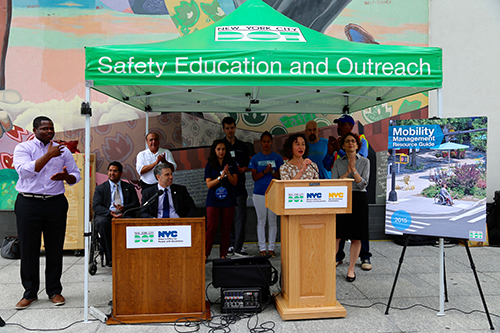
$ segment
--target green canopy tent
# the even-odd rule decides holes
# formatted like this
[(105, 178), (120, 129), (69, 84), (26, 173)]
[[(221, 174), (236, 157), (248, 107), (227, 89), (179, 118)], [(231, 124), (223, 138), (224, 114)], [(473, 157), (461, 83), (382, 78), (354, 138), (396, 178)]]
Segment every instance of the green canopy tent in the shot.
[[(442, 51), (438, 48), (382, 45), (355, 43), (330, 37), (305, 27), (281, 14), (260, 0), (248, 0), (231, 14), (210, 26), (184, 37), (159, 43), (87, 47), (85, 75), (87, 92), (82, 114), (86, 114), (85, 159), (85, 220), (90, 221), (89, 203), (90, 101), (90, 88), (147, 112), (241, 112), (286, 113), (349, 113), (403, 97), (439, 88), (442, 84)], [(85, 291), (85, 320), (87, 318), (88, 299)], [(85, 290), (89, 287), (86, 274)]]
[(327, 113), (352, 112), (407, 96), (441, 87), (442, 79), (442, 52), (439, 48), (381, 45), (357, 43), (336, 39), (302, 26), (278, 12), (260, 0), (249, 0), (225, 18), (204, 29), (177, 39), (156, 43), (146, 44), (87, 47), (85, 77), (89, 87), (145, 111), (174, 112), (206, 112)]

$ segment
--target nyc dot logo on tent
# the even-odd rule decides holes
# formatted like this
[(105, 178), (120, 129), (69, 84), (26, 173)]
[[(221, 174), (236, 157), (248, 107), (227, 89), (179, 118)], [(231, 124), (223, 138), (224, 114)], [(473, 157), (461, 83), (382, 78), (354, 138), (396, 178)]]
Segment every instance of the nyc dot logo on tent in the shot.
[(250, 25), (244, 26), (220, 26), (215, 28), (215, 41), (239, 41), (250, 42), (254, 41), (261, 42), (306, 42), (306, 41), (301, 32), (300, 28), (296, 27), (272, 26)]

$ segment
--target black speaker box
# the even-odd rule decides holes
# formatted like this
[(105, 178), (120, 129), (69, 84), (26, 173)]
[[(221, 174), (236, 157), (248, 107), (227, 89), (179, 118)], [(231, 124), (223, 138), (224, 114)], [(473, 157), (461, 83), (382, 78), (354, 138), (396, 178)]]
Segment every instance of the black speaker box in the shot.
[(267, 256), (256, 256), (252, 257), (249, 257), (233, 259), (215, 259), (213, 263), (213, 268), (212, 272), (213, 280), (212, 282), (214, 287), (230, 288), (253, 287), (268, 287), (276, 283), (278, 278), (277, 270), (272, 266)]

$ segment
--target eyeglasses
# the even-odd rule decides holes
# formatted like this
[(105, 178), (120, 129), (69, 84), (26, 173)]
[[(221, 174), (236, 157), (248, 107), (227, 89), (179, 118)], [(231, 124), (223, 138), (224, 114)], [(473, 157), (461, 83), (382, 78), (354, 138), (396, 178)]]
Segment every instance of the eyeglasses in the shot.
[(353, 140), (345, 140), (344, 143), (356, 143), (356, 140), (352, 139)]

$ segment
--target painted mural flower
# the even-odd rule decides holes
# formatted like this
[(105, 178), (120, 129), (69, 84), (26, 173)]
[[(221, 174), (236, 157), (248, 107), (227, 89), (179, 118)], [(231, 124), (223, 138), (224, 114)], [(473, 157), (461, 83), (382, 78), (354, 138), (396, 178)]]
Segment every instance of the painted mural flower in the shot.
[(95, 130), (97, 134), (101, 135), (105, 135), (109, 133), (112, 127), (109, 123), (108, 125), (102, 125), (94, 127), (94, 131)]
[(157, 118), (159, 123), (163, 125), (169, 125), (172, 121), (173, 119), (171, 114), (163, 114)]
[(214, 0), (211, 4), (200, 3), (201, 7), (201, 8), (205, 14), (211, 18), (214, 22), (216, 22), (225, 17), (225, 13), (224, 12), (219, 5), (218, 1)]
[(174, 128), (174, 132), (172, 134), (172, 139), (176, 142), (182, 143), (182, 128), (181, 126), (177, 126)]
[(201, 128), (200, 127), (198, 123), (194, 122), (193, 122), (190, 129), (193, 135), (197, 136), (198, 135)]
[(13, 126), (12, 120), (10, 118), (9, 114), (5, 111), (1, 109), (0, 110), (0, 139), (3, 135), (3, 133), (7, 132), (11, 130), (12, 130)]
[(0, 152), (0, 164), (3, 170), (4, 169), (14, 169), (13, 162), (13, 154), (6, 153), (4, 152)]
[(134, 129), (135, 128), (137, 124), (137, 120), (129, 120), (131, 121), (127, 121), (125, 122), (127, 126), (131, 128), (132, 129)]
[(361, 111), (365, 120), (369, 123), (372, 123), (389, 117), (392, 116), (392, 112), (389, 110), (388, 111), (388, 107), (387, 103), (386, 103)]
[(178, 28), (179, 26), (179, 31), (183, 34), (188, 34), (193, 31), (190, 30), (198, 21), (200, 14), (200, 10), (197, 3), (194, 1), (186, 2), (188, 1), (181, 1), (179, 6), (174, 7), (175, 11), (175, 15), (171, 15), (171, 19)]
[(97, 149), (92, 152), (93, 153), (95, 154), (96, 170), (97, 171), (99, 171), (102, 166), (103, 166), (104, 162), (104, 160), (100, 153), (99, 149)]
[(5, 133), (5, 134), (13, 140), (19, 142), (20, 144), (23, 140), (23, 136), (29, 135), (31, 133), (30, 132), (16, 125), (14, 125), (12, 130), (9, 131)]
[(122, 162), (126, 160), (132, 153), (134, 149), (134, 143), (129, 135), (124, 135), (121, 133), (116, 133), (116, 137), (108, 137), (104, 139), (104, 144), (102, 148), (106, 160), (111, 161), (117, 161)]
[(136, 169), (132, 166), (128, 164), (125, 164), (123, 170), (122, 178), (130, 180), (134, 180), (139, 178), (138, 173), (137, 175)]

